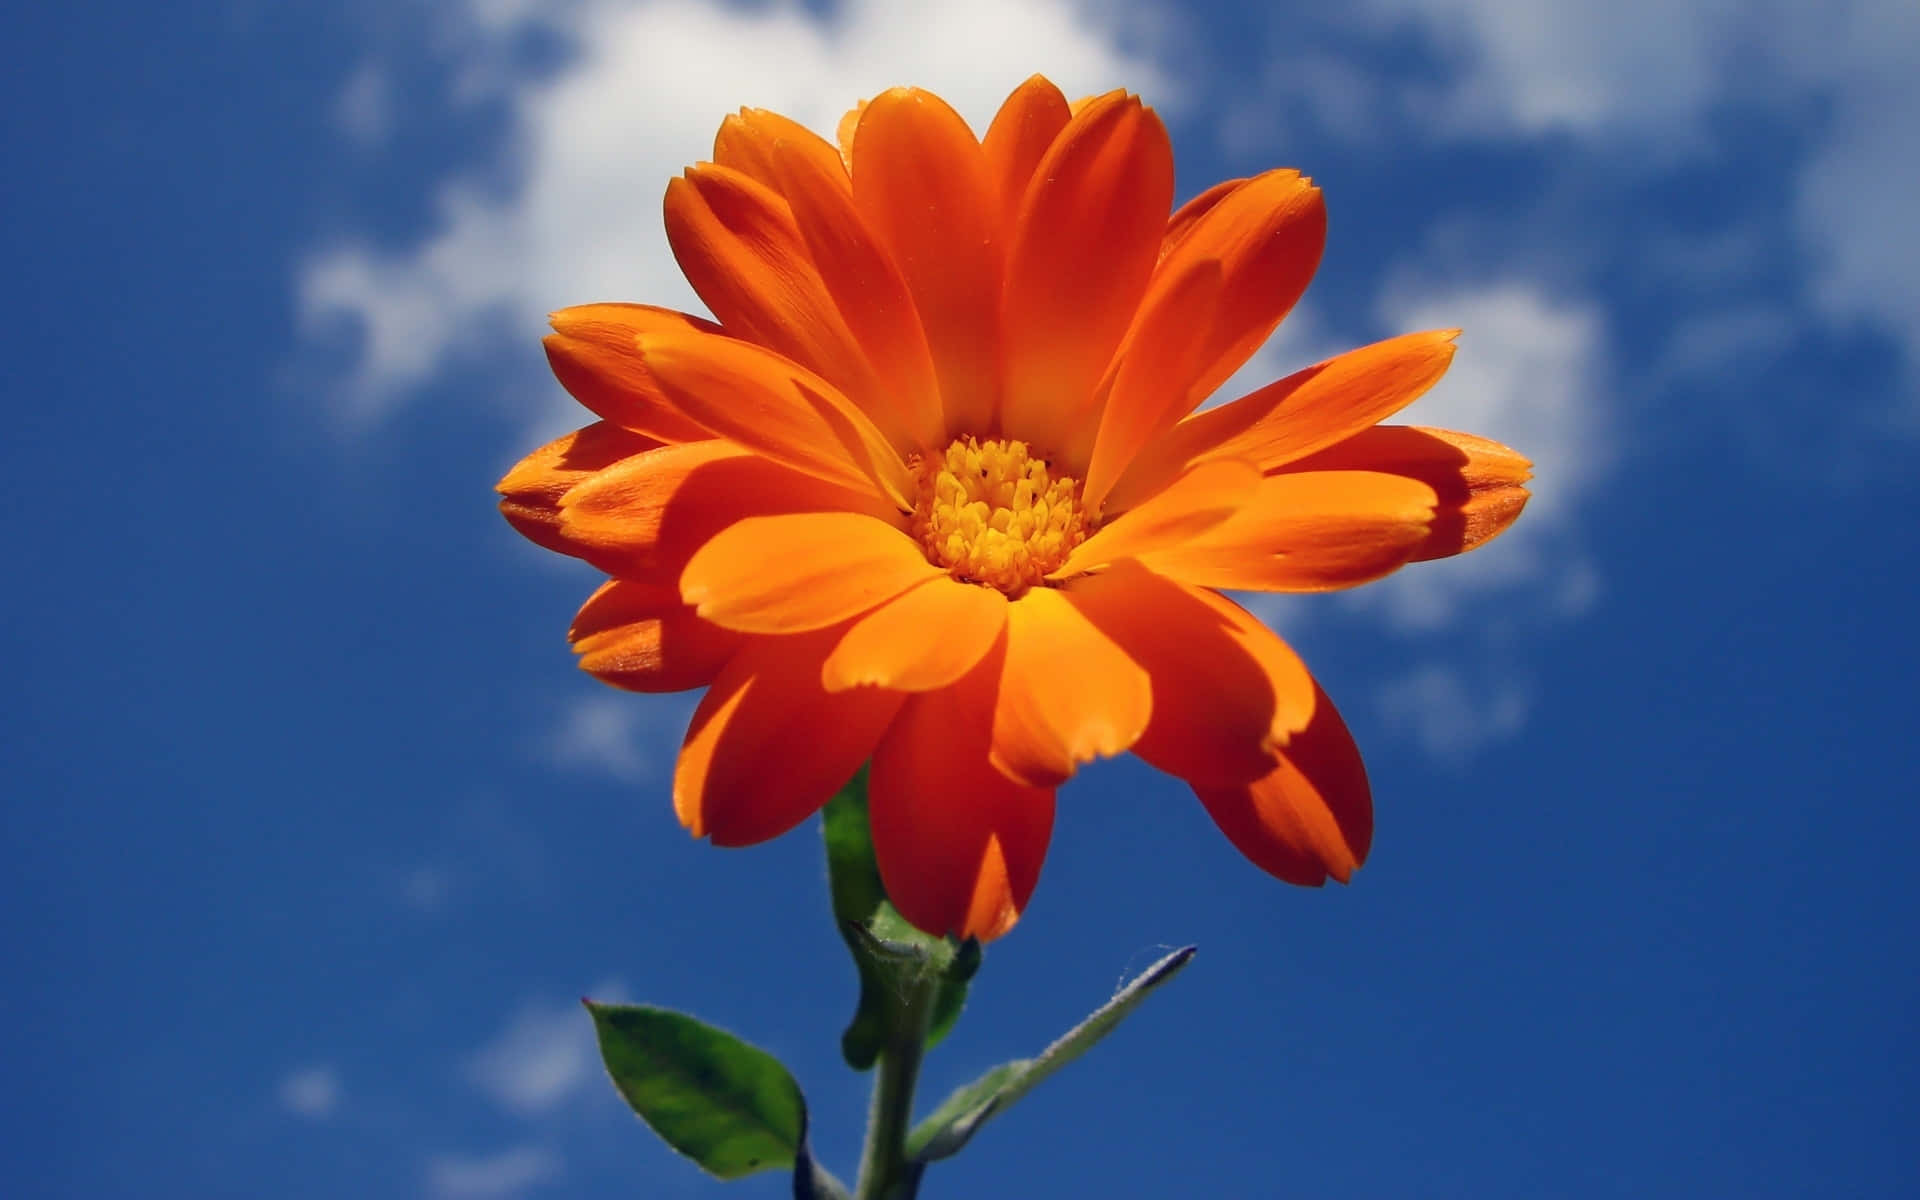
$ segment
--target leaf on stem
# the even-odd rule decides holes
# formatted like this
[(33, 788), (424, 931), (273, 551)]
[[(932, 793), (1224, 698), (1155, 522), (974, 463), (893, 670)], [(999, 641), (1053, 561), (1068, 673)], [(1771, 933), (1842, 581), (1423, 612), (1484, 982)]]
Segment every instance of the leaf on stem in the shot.
[(1035, 1058), (1018, 1060), (997, 1066), (978, 1079), (956, 1090), (908, 1135), (907, 1150), (910, 1158), (923, 1164), (957, 1153), (985, 1122), (1019, 1100), (1042, 1081), (1104, 1038), (1154, 990), (1171, 978), (1189, 962), (1197, 948), (1189, 946), (1167, 955), (1115, 994), (1113, 998)]
[(791, 1167), (806, 1158), (806, 1108), (800, 1088), (786, 1068), (769, 1053), (681, 1012), (647, 1006), (601, 1005), (583, 1001), (595, 1023), (602, 1058), (613, 1083), (637, 1114), (670, 1146), (721, 1179), (736, 1179), (758, 1171)]

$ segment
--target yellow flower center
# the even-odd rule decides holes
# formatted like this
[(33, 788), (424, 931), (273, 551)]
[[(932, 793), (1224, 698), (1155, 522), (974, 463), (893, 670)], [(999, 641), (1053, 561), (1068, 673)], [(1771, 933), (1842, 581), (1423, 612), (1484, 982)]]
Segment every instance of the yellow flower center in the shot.
[(1079, 504), (1079, 480), (1051, 474), (1047, 462), (1019, 440), (965, 438), (954, 440), (942, 455), (919, 464), (919, 491), (911, 529), (933, 563), (947, 569), (955, 578), (996, 588), (1017, 597), (1057, 568), (1091, 531)]

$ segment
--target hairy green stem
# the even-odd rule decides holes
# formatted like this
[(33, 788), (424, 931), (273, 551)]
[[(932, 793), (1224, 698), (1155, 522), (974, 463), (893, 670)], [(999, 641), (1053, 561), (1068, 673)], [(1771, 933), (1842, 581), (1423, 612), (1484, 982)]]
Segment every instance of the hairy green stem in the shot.
[(911, 1124), (914, 1095), (934, 999), (938, 988), (938, 975), (914, 982), (890, 1015), (888, 1038), (877, 1059), (873, 1099), (857, 1184), (856, 1200), (914, 1200), (924, 1165), (906, 1161), (906, 1140)]

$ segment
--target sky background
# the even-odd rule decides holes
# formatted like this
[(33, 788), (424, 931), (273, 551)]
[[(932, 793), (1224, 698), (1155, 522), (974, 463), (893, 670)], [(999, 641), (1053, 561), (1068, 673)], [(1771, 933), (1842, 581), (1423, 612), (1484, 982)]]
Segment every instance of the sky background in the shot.
[(1536, 501), (1499, 543), (1347, 595), (1262, 603), (1342, 707), (1369, 761), (1379, 823), (1374, 855), (1349, 888), (1289, 889), (1241, 861), (1182, 786), (1129, 759), (1090, 768), (1064, 791), (1054, 845), (1029, 915), (989, 952), (965, 1020), (927, 1064), (924, 1104), (1001, 1060), (1033, 1053), (1170, 946), (1199, 943), (1195, 963), (1116, 1035), (932, 1172), (922, 1195), (1909, 1196), (1920, 1194), (1920, 739), (1915, 738), (1920, 418), (1920, 9), (1907, 0), (1362, 0), (1331, 7), (1052, 0), (734, 5), (679, 0), (72, 3), (10, 17), (1, 198), (11, 567), (0, 600), (0, 900), (4, 900), (0, 1177), (12, 1197), (781, 1197), (783, 1176), (715, 1184), (653, 1140), (600, 1076), (579, 995), (688, 1008), (781, 1055), (808, 1091), (820, 1156), (850, 1175), (869, 1085), (837, 1057), (854, 982), (829, 919), (815, 828), (742, 852), (690, 841), (671, 816), (667, 773), (692, 700), (616, 694), (574, 669), (563, 637), (592, 573), (522, 542), (496, 514), (491, 485), (521, 453), (585, 420), (546, 374), (538, 343), (548, 309), (598, 299), (694, 306), (660, 230), (660, 190), (736, 106), (768, 106), (825, 129), (856, 99), (900, 82), (932, 87), (981, 124), (1014, 83), (1039, 70), (1076, 95), (1124, 85), (1157, 104), (1173, 131), (1182, 200), (1220, 178), (1297, 165), (1326, 189), (1330, 242), (1308, 299), (1227, 393), (1405, 329), (1464, 327), (1454, 370), (1407, 418), (1499, 438), (1536, 460)]

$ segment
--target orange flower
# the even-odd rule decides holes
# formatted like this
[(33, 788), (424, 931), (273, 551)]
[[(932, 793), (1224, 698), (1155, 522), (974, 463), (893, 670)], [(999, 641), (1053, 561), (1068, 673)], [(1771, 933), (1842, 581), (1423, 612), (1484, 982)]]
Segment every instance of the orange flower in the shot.
[(1261, 346), (1306, 287), (1324, 246), (1321, 193), (1290, 169), (1216, 185), (1171, 214), (1174, 171), (1165, 127), (1136, 97), (1117, 91), (1072, 105), (1038, 76), (1014, 91), (981, 139), (935, 95), (895, 88), (847, 114), (836, 147), (777, 114), (748, 109), (722, 122), (712, 158), (668, 184), (665, 225), (678, 262), (719, 323), (644, 305), (595, 304), (555, 313), (547, 354), (560, 383), (602, 420), (531, 454), (500, 483), (506, 517), (528, 537), (611, 575), (576, 617), (570, 636), (586, 671), (642, 693), (708, 686), (685, 738), (672, 785), (679, 820), (718, 845), (753, 844), (789, 831), (870, 759), (870, 814), (882, 880), (899, 911), (924, 930), (988, 939), (1010, 929), (1032, 894), (1053, 825), (1054, 791), (1082, 762), (1129, 751), (1188, 782), (1228, 839), (1259, 867), (1298, 885), (1348, 878), (1367, 853), (1373, 821), (1365, 768), (1341, 719), (1293, 650), (1218, 590), (1317, 591), (1354, 586), (1418, 560), (1464, 552), (1507, 528), (1526, 501), (1527, 461), (1501, 445), (1460, 433), (1376, 424), (1418, 397), (1446, 371), (1456, 330), (1411, 334), (1339, 355), (1220, 407), (1193, 411)]

